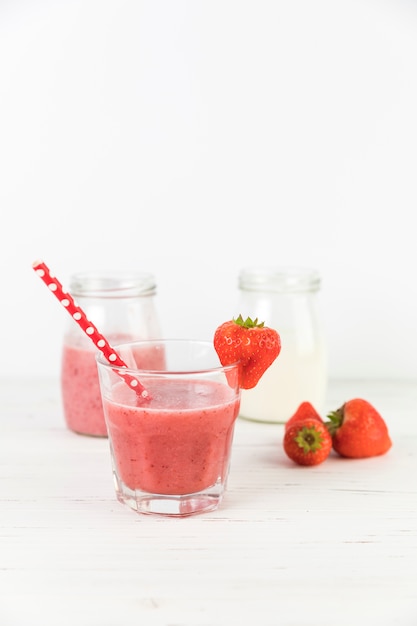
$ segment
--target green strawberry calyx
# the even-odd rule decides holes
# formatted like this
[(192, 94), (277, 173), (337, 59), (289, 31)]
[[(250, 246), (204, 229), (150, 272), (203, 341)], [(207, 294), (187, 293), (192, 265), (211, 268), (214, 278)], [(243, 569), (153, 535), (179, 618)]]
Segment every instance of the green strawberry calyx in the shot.
[(258, 318), (255, 318), (255, 320), (253, 320), (249, 317), (247, 317), (245, 321), (240, 313), (240, 315), (235, 319), (234, 317), (233, 320), (235, 323), (243, 328), (248, 328), (246, 329), (255, 328), (260, 328), (264, 327), (264, 322), (258, 322)]
[(314, 426), (309, 427), (304, 425), (298, 432), (294, 439), (294, 440), (302, 450), (306, 454), (310, 452), (314, 453), (318, 451), (322, 448), (323, 440), (323, 434), (318, 431)]
[(330, 435), (333, 436), (340, 427), (342, 426), (344, 418), (344, 405), (335, 411), (328, 413), (327, 417), (330, 421), (325, 423), (325, 425), (328, 430)]

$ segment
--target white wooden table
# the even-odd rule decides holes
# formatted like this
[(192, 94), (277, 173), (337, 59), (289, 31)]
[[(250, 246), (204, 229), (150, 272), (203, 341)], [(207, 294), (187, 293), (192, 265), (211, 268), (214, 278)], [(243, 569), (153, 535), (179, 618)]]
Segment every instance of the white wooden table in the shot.
[(386, 419), (394, 444), (386, 456), (364, 460), (344, 460), (334, 455), (317, 468), (303, 468), (290, 463), (282, 449), (283, 426), (237, 421), (227, 496), (218, 512), (188, 518), (170, 519), (138, 515), (116, 501), (112, 483), (107, 440), (79, 436), (65, 430), (57, 381), (29, 380), (0, 380), (0, 626), (121, 626), (128, 625), (205, 626), (258, 624), (280, 626), (417, 626), (417, 382), (337, 382), (330, 385), (327, 410), (335, 409), (352, 397), (362, 397), (373, 403)]

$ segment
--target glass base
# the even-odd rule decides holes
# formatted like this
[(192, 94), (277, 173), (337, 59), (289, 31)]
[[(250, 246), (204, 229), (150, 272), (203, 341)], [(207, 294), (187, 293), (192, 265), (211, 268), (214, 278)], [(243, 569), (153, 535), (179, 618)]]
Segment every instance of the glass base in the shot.
[(239, 419), (242, 419), (246, 421), (256, 422), (260, 423), (269, 424), (278, 424), (283, 425), (287, 422), (285, 420), (277, 419), (258, 418), (254, 416), (248, 416), (241, 414), (239, 414)]
[(90, 437), (95, 438), (102, 438), (100, 439), (108, 438), (107, 432), (106, 434), (99, 434), (81, 431), (82, 430), (76, 430), (71, 428), (70, 430), (77, 435), (82, 436)]
[(180, 517), (194, 515), (216, 510), (220, 504), (224, 493), (224, 486), (220, 481), (204, 490), (195, 493), (179, 495), (163, 494), (156, 494), (145, 492), (139, 489), (133, 490), (128, 487), (113, 473), (116, 495), (119, 502), (126, 505), (136, 512), (144, 514)]

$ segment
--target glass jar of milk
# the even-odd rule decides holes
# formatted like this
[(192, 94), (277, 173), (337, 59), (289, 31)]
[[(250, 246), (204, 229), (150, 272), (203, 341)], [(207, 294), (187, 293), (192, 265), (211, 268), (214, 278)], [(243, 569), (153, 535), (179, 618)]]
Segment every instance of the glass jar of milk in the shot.
[(240, 417), (262, 422), (284, 423), (291, 417), (302, 402), (309, 401), (321, 415), (324, 409), (327, 383), (326, 351), (316, 298), (321, 282), (319, 273), (313, 269), (263, 267), (242, 269), (239, 275), (239, 300), (237, 316), (256, 318), (279, 333), (282, 345), (280, 354), (272, 365), (264, 374), (255, 388), (242, 391)]

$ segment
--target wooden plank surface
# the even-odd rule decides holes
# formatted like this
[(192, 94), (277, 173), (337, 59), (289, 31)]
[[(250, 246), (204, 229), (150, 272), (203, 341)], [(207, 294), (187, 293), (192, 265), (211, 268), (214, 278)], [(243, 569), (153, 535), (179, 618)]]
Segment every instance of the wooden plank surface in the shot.
[(64, 427), (57, 381), (0, 380), (0, 626), (121, 626), (129, 624), (179, 626), (215, 626), (223, 624), (297, 626), (417, 626), (417, 381), (333, 381), (328, 393), (328, 411), (355, 397), (364, 397), (374, 404), (387, 421), (394, 444), (391, 452), (381, 457), (363, 460), (343, 460), (335, 455), (313, 469), (293, 465), (282, 451), (283, 426), (237, 421), (227, 495), (218, 511), (190, 518), (174, 519), (138, 515), (114, 500), (107, 440), (76, 436)]

